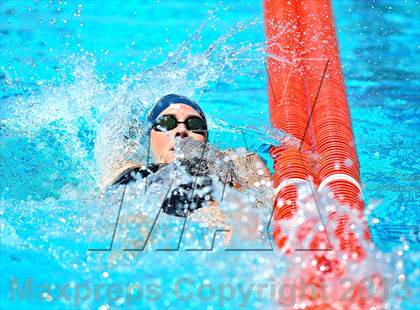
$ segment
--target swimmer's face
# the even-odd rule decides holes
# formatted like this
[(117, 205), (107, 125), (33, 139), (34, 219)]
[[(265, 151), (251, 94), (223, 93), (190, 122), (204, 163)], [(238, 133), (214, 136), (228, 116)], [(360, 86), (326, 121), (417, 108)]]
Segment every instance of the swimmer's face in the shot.
[[(206, 139), (207, 134), (200, 134), (187, 130), (186, 124), (178, 124), (176, 128), (168, 131), (158, 131), (152, 128), (150, 135), (150, 145), (154, 158), (157, 163), (169, 163), (173, 161), (175, 157), (174, 154), (175, 139), (189, 137), (193, 139), (204, 143)], [(158, 117), (165, 115), (173, 115), (180, 123), (193, 116), (201, 118), (200, 114), (191, 107), (187, 105), (179, 103), (171, 104), (171, 105), (160, 113)]]

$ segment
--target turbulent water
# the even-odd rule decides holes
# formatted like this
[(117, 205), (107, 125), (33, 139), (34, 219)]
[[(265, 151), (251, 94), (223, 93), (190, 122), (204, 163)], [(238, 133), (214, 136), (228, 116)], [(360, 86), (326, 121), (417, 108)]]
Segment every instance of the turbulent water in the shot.
[[(232, 247), (252, 238), (252, 233), (266, 238), (261, 247), (271, 247), (266, 230), (271, 208), (255, 210), (249, 207), (249, 214), (242, 214), (237, 210), (240, 205), (250, 205), (249, 196), (227, 188), (221, 207), (236, 216), (222, 223), (199, 225), (207, 216), (183, 223), (182, 219), (160, 215), (145, 252), (125, 251), (121, 249), (137, 249), (144, 241), (155, 218), (162, 192), (166, 191), (165, 184), (150, 187), (145, 198), (143, 185), (138, 184), (127, 190), (115, 237), (111, 236), (115, 226), (121, 193), (108, 192), (101, 196), (104, 181), (115, 176), (115, 171), (129, 161), (146, 164), (147, 138), (143, 130), (145, 113), (152, 103), (167, 93), (178, 93), (197, 98), (213, 83), (226, 83), (239, 72), (240, 67), (262, 59), (262, 47), (244, 42), (238, 46), (230, 46), (224, 42), (243, 29), (245, 25), (239, 25), (200, 52), (193, 52), (193, 44), (201, 44), (199, 31), (184, 42), (161, 64), (147, 70), (125, 76), (115, 85), (106, 84), (95, 72), (95, 58), (91, 55), (64, 61), (67, 73), (54, 80), (41, 85), (39, 91), (28, 96), (11, 97), (3, 101), (1, 130), (2, 158), (1, 228), (2, 238), (2, 276), (2, 302), (4, 306), (43, 307), (49, 303), (55, 307), (107, 307), (111, 305), (147, 305), (158, 308), (170, 305), (174, 307), (185, 302), (174, 295), (174, 286), (179, 276), (186, 277), (182, 285), (192, 288), (206, 282), (208, 287), (231, 286), (236, 290), (242, 281), (249, 283), (275, 278), (276, 270), (282, 267), (281, 255), (273, 252), (268, 255), (256, 255), (252, 260), (246, 259), (247, 254), (216, 252), (226, 241), (222, 233), (218, 233), (214, 242), (212, 238), (216, 228), (225, 230), (234, 224), (236, 232), (230, 242)], [(242, 139), (244, 128), (227, 126), (215, 117), (210, 117), (209, 126), (213, 141), (224, 135), (238, 134)], [(270, 129), (249, 128), (248, 139), (250, 144), (271, 143), (282, 135)], [(33, 292), (32, 300), (15, 301), (6, 297), (11, 291), (9, 279), (15, 279), (19, 288), (24, 287), (27, 280), (31, 280)], [(182, 226), (187, 243), (178, 251), (155, 251), (156, 249), (175, 248)], [(109, 298), (107, 290), (112, 285), (120, 287), (124, 291)], [(245, 299), (233, 296), (227, 306), (234, 307)], [(69, 298), (61, 297), (59, 287), (69, 286)], [(188, 301), (191, 306), (198, 305), (200, 301), (196, 292)], [(264, 303), (250, 294), (246, 304)], [(223, 298), (209, 298), (209, 304), (224, 303)], [(112, 253), (87, 249), (107, 249), (112, 241)], [(186, 248), (211, 249), (215, 251), (185, 251)], [(101, 285), (106, 288), (101, 293), (91, 293)], [(155, 292), (142, 291), (141, 286), (155, 288)], [(220, 196), (222, 189), (219, 185), (214, 191)], [(248, 216), (253, 225), (242, 223)], [(152, 297), (156, 299), (154, 305), (149, 304)], [(263, 274), (256, 270), (266, 270)]]
[[(121, 187), (104, 192), (104, 185), (122, 165), (132, 161), (143, 164), (147, 163), (147, 136), (144, 131), (145, 112), (158, 98), (169, 93), (178, 93), (195, 98), (198, 102), (211, 94), (213, 84), (224, 83), (232, 85), (237, 78), (258, 79), (260, 73), (257, 69), (244, 71), (243, 67), (252, 68), (264, 62), (264, 45), (247, 42), (230, 43), (230, 39), (259, 22), (238, 25), (210, 44), (204, 44), (200, 29), (170, 53), (163, 63), (146, 69), (127, 73), (116, 83), (110, 84), (96, 72), (95, 55), (89, 54), (62, 61), (63, 73), (54, 80), (38, 83), (37, 91), (23, 96), (13, 96), (3, 99), (1, 105), (1, 194), (0, 199), (1, 227), (1, 308), (95, 308), (106, 309), (115, 306), (162, 308), (190, 307), (261, 308), (296, 305), (294, 301), (285, 301), (285, 283), (311, 263), (309, 255), (287, 256), (273, 248), (270, 223), (273, 192), (269, 186), (264, 185), (264, 190), (242, 192), (216, 184), (214, 188), (223, 215), (217, 223), (208, 220), (221, 214), (197, 215), (186, 220), (157, 213), (171, 178), (190, 180), (191, 176), (181, 170), (163, 171), (160, 181), (146, 190), (143, 182), (131, 184), (123, 194)], [(401, 258), (408, 249), (406, 242), (396, 254), (382, 253), (372, 245), (364, 244), (369, 255), (362, 265), (349, 263), (348, 275), (355, 275), (357, 279), (380, 271), (393, 292), (387, 301), (398, 307), (405, 280)], [(274, 129), (232, 126), (212, 114), (209, 118), (210, 142), (217, 149), (227, 148), (225, 136), (229, 136), (234, 148), (240, 145), (262, 152), (268, 144), (279, 144), (284, 134)], [(311, 190), (301, 187), (299, 195), (306, 219), (313, 219), (315, 233), (319, 224)], [(287, 224), (291, 236), (298, 232), (301, 222)], [(319, 193), (319, 199), (325, 206), (331, 203), (326, 193)], [(6, 78), (9, 88), (14, 90), (16, 81)], [(29, 286), (33, 297), (20, 296)], [(262, 208), (253, 207), (257, 199), (264, 201)], [(349, 211), (336, 205), (341, 212)]]

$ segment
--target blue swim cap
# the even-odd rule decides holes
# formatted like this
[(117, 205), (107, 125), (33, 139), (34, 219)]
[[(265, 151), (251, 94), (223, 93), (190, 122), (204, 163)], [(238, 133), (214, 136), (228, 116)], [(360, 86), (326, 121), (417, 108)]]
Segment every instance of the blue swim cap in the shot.
[(203, 120), (207, 123), (204, 113), (197, 103), (190, 99), (186, 97), (180, 95), (174, 94), (169, 94), (159, 99), (154, 105), (151, 109), (147, 116), (147, 129), (149, 133), (159, 115), (159, 114), (167, 108), (172, 104), (180, 103), (185, 104), (191, 107), (201, 116)]

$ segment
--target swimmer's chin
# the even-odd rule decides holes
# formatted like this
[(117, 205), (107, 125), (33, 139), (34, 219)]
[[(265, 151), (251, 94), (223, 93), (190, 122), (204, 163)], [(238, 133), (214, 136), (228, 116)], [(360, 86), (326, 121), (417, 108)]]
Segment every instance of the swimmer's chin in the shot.
[(164, 163), (168, 164), (174, 161), (175, 157), (175, 153), (173, 148), (171, 149), (169, 149), (166, 154), (162, 159), (161, 157), (160, 163)]

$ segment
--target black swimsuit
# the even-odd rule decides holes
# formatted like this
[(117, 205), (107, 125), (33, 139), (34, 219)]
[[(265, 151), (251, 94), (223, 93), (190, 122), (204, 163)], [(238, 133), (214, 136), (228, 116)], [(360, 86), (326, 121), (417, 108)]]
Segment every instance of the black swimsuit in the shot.
[[(171, 193), (163, 202), (161, 207), (164, 212), (168, 214), (180, 217), (185, 217), (190, 213), (197, 209), (202, 208), (208, 200), (211, 200), (211, 190), (207, 198), (199, 196), (197, 192), (199, 192), (206, 187), (211, 187), (212, 182), (210, 178), (206, 177), (205, 178), (204, 182), (196, 183), (181, 184), (171, 192)], [(146, 168), (136, 167), (129, 170), (122, 174), (112, 185), (126, 185), (138, 179), (142, 179), (156, 172), (166, 164), (151, 164)]]

